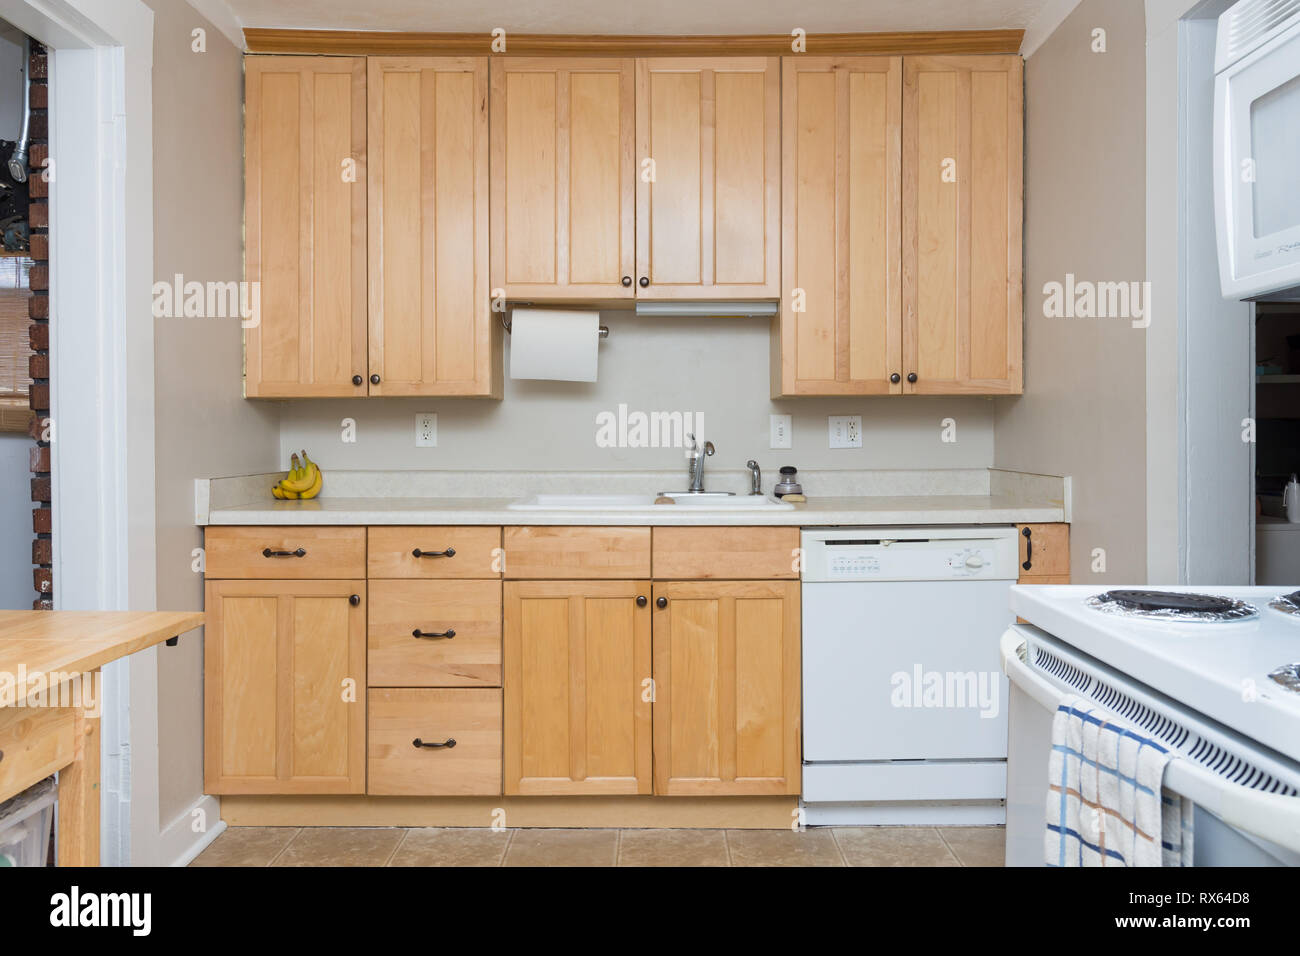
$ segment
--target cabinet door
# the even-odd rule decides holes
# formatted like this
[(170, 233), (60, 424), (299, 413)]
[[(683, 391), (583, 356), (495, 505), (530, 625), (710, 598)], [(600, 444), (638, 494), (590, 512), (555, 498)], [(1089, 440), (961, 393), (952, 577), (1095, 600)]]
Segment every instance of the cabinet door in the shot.
[(1017, 56), (924, 56), (904, 58), (903, 129), (903, 266), (904, 392), (920, 394), (993, 394), (1022, 392), (1022, 60)]
[(656, 794), (683, 795), (799, 794), (801, 779), (800, 680), (800, 595), (798, 582), (744, 582), (673, 582), (655, 584), (654, 641), (654, 757)]
[(780, 58), (678, 58), (637, 60), (637, 297), (652, 299), (722, 299), (775, 298), (780, 296)]
[(630, 299), (635, 293), (633, 154), (634, 136), (634, 73), (631, 59), (492, 58), (491, 67), (492, 288), (511, 298), (550, 300), (575, 298)]
[(488, 283), (488, 83), (486, 58), (370, 57), (368, 85), (369, 163), (369, 394), (376, 395), (436, 395), (501, 397), (501, 327), (491, 312)]
[(651, 695), (647, 682), (651, 672), (651, 623), (649, 582), (507, 582), (504, 586), (505, 794), (647, 794), (651, 792)]
[(245, 396), (250, 397), (356, 396), (366, 394), (366, 63), (363, 57), (248, 56), (245, 60), (245, 183), (246, 279), (259, 296), (257, 315), (245, 320)]
[(773, 351), (774, 395), (901, 394), (902, 352), (900, 238), (901, 81), (903, 61), (898, 57), (794, 57), (783, 59), (783, 273), (779, 347)]
[(205, 791), (214, 794), (363, 793), (365, 766), (365, 581), (210, 580), (205, 584), (207, 623), (205, 634)]

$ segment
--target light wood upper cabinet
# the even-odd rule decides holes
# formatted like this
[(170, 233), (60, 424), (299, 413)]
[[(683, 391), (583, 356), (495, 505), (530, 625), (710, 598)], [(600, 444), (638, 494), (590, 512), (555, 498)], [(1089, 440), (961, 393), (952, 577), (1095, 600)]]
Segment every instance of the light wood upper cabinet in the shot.
[(655, 793), (674, 795), (798, 794), (801, 782), (800, 677), (800, 588), (798, 581), (660, 582), (654, 585), (654, 743)]
[(903, 111), (903, 391), (916, 394), (1015, 393), (1022, 392), (1022, 60), (1017, 56), (921, 56), (904, 58)]
[(488, 73), (486, 57), (370, 57), (368, 78), (369, 176), (369, 391), (371, 395), (436, 395), (501, 397), (501, 329), (490, 310), (488, 279)]
[(366, 394), (366, 60), (355, 57), (250, 56), (245, 59), (246, 105), (245, 179), (246, 183), (246, 280), (260, 285), (260, 320), (245, 330), (245, 396), (250, 397), (349, 396)]
[(780, 58), (684, 58), (638, 59), (636, 101), (637, 155), (636, 205), (637, 297), (644, 299), (722, 299), (775, 298), (780, 295)]
[(902, 58), (896, 57), (791, 57), (783, 59), (783, 252), (782, 311), (773, 334), (773, 396), (902, 393), (901, 222)]
[(507, 795), (646, 794), (651, 792), (651, 703), (644, 682), (651, 676), (651, 618), (649, 582), (613, 581), (506, 582), (504, 586), (504, 788)]
[(205, 792), (215, 794), (362, 793), (365, 779), (366, 581), (208, 580), (205, 586)]
[(492, 58), (492, 92), (492, 286), (513, 299), (630, 299), (635, 295), (634, 174), (634, 61), (630, 59), (556, 58)]

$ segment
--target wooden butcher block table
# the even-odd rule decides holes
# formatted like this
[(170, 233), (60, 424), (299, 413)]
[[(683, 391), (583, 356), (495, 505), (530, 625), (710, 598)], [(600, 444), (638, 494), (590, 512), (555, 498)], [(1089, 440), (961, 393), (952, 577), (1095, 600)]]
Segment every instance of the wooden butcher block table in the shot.
[(100, 839), (100, 668), (107, 663), (165, 641), (204, 624), (202, 612), (0, 611), (0, 803), (55, 772), (59, 774), (57, 859), (60, 866), (98, 866)]

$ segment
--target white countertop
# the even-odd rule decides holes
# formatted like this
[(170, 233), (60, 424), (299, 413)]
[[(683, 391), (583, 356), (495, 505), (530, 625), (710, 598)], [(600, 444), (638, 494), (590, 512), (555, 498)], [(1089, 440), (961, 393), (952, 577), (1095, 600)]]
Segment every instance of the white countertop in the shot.
[[(527, 525), (848, 526), (1049, 523), (1069, 521), (1069, 479), (987, 469), (948, 470), (820, 471), (803, 478), (807, 501), (787, 510), (713, 509), (703, 504), (662, 505), (635, 511), (553, 511), (510, 509), (511, 502), (537, 493), (652, 493), (682, 485), (678, 472), (561, 473), (557, 472), (326, 472), (324, 493), (314, 500), (279, 501), (269, 494), (278, 473), (196, 480), (196, 525)], [(748, 489), (748, 473), (716, 471), (709, 488), (744, 495)]]
[(507, 509), (513, 498), (415, 498), (393, 497), (353, 498), (334, 497), (302, 501), (269, 500), (211, 510), (207, 524), (216, 525), (668, 525), (810, 526), (851, 525), (1000, 524), (1064, 521), (1063, 507), (1047, 505), (1029, 505), (1010, 496), (936, 495), (928, 496), (859, 496), (812, 498), (788, 511), (713, 511), (704, 506), (658, 506), (653, 511), (611, 512), (520, 511)]

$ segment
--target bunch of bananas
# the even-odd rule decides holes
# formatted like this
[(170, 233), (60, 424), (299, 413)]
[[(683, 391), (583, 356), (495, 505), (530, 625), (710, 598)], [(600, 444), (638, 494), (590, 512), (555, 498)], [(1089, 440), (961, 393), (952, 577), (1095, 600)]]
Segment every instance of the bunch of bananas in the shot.
[(272, 493), (275, 498), (284, 500), (293, 499), (310, 499), (316, 497), (322, 487), (323, 474), (317, 464), (310, 460), (304, 449), (300, 459), (298, 453), (291, 456), (291, 470), (272, 489)]

